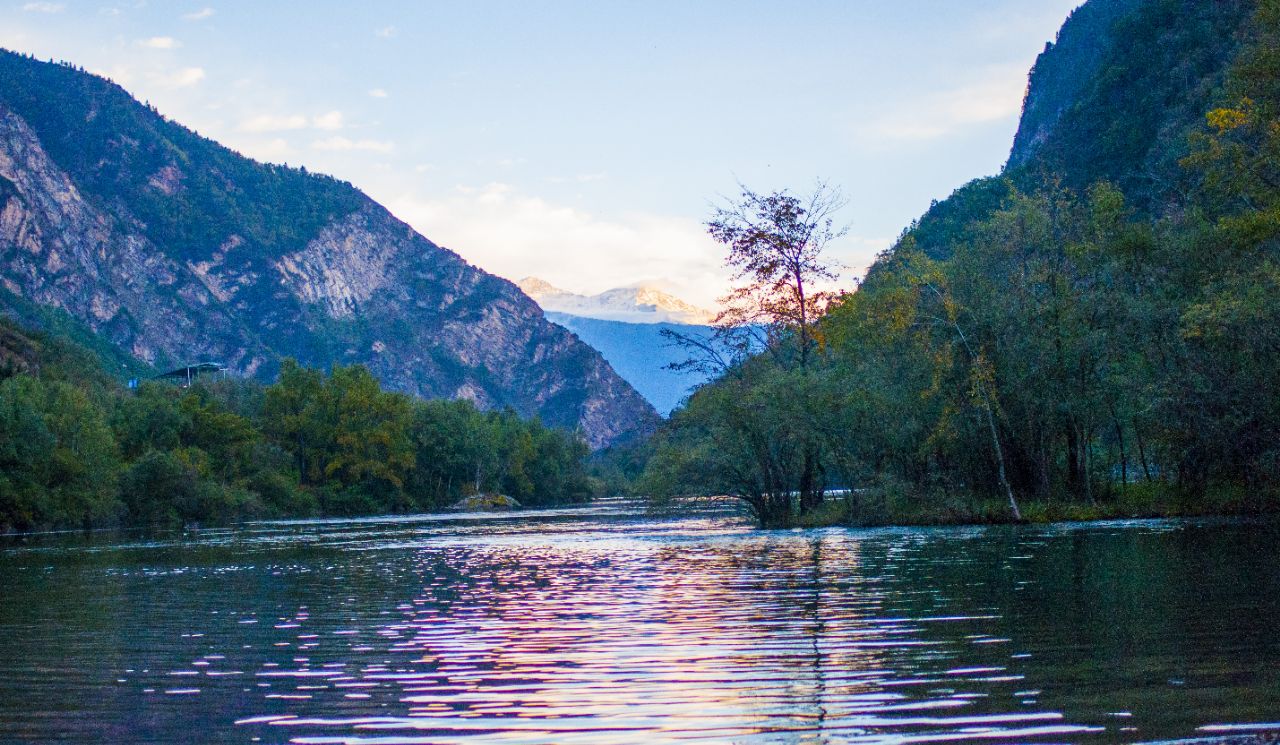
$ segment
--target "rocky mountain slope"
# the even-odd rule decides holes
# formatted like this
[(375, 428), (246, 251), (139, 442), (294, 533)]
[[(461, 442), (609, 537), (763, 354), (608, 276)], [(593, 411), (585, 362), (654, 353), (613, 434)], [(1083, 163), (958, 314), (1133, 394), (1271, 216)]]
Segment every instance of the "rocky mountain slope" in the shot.
[(527, 277), (517, 284), (546, 311), (569, 314), (581, 317), (632, 323), (664, 323), (706, 325), (714, 320), (714, 313), (687, 302), (651, 284), (640, 284), (612, 289), (590, 296), (581, 295), (562, 290), (539, 278)]
[(164, 118), (112, 83), (69, 66), (46, 63), (0, 51), (0, 286), (21, 300), (62, 309), (133, 356), (159, 367), (205, 358), (221, 361), (242, 374), (271, 378), (285, 355), (309, 365), (364, 363), (389, 387), (424, 397), (469, 398), (488, 408), (509, 407), (557, 426), (579, 428), (594, 448), (647, 432), (658, 418), (651, 406), (590, 347), (544, 318), (540, 308), (511, 283), (483, 272), (415, 232), (349, 184), (291, 168), (255, 163)]

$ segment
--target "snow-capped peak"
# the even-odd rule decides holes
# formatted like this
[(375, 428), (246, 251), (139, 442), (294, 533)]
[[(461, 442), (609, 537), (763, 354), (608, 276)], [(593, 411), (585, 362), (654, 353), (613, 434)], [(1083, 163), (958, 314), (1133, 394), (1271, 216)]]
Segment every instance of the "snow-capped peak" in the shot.
[(539, 278), (527, 277), (517, 284), (546, 311), (565, 313), (584, 317), (636, 323), (710, 324), (714, 318), (714, 312), (693, 305), (649, 283), (611, 289), (591, 296), (575, 294), (558, 288)]

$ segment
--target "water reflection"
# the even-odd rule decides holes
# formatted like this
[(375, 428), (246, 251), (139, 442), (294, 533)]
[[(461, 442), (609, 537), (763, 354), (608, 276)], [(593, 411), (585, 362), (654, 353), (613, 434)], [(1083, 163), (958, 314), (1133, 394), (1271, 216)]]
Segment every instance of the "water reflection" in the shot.
[(1274, 722), (1280, 703), (1280, 643), (1274, 625), (1280, 605), (1280, 571), (1265, 557), (1279, 535), (1273, 523), (1145, 523), (1018, 529), (754, 532), (729, 515), (656, 522), (619, 504), (500, 518), (463, 517), (281, 523), (158, 540), (52, 537), (0, 545), (0, 741), (285, 742), (309, 743), (592, 742), (896, 743), (965, 740), (1120, 742), (1182, 736)]

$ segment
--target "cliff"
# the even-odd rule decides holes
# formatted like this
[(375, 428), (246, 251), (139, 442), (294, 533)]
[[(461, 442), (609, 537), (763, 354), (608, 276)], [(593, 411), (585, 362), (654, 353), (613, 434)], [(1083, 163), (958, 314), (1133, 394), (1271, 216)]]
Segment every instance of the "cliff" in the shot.
[(486, 408), (509, 408), (552, 425), (579, 429), (594, 448), (646, 433), (658, 420), (653, 408), (592, 349), (544, 317), (539, 307), (512, 284), (482, 271), (412, 230), (349, 184), (298, 169), (255, 163), (165, 118), (110, 82), (71, 67), (0, 51), (0, 285), (19, 299), (64, 310), (131, 355), (158, 367), (199, 359), (217, 359), (244, 375), (270, 379), (286, 355), (312, 366), (361, 363), (392, 388), (423, 397), (467, 398)]

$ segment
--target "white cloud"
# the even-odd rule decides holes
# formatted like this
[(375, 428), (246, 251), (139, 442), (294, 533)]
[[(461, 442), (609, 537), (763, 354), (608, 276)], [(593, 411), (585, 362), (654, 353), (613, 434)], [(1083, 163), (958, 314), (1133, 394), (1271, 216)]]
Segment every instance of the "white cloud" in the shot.
[(380, 99), (387, 98), (389, 95), (387, 91), (381, 88), (375, 88), (368, 91), (368, 95), (373, 98), (378, 98)]
[(161, 76), (161, 82), (171, 87), (188, 87), (196, 84), (205, 79), (206, 75), (205, 71), (199, 67), (187, 67), (175, 71), (167, 75)]
[(677, 294), (696, 304), (711, 305), (726, 289), (726, 274), (721, 265), (721, 251), (695, 220), (647, 214), (630, 214), (617, 219), (603, 219), (587, 212), (519, 193), (509, 185), (494, 182), (481, 188), (458, 187), (445, 198), (429, 199), (410, 194), (386, 201), (390, 209), (425, 235), (485, 269), (512, 279), (535, 275), (558, 285), (578, 292), (596, 292), (650, 278), (667, 278)]
[(944, 137), (969, 127), (1014, 118), (1020, 113), (1026, 88), (1027, 72), (1020, 66), (1004, 66), (988, 69), (981, 79), (961, 85), (955, 88), (904, 101), (887, 113), (870, 121), (862, 128), (862, 135), (887, 140), (926, 140)]
[(118, 64), (108, 68), (90, 68), (89, 72), (112, 81), (125, 87), (135, 81), (135, 76), (132, 69), (126, 66)]
[(249, 157), (262, 161), (279, 163), (285, 161), (294, 154), (294, 150), (284, 138), (273, 138), (265, 141), (254, 141), (238, 146), (239, 151)]
[(308, 123), (307, 117), (300, 115), (258, 115), (243, 122), (237, 127), (240, 131), (257, 133), (285, 131), (303, 129), (307, 127)]
[(28, 12), (53, 13), (60, 13), (65, 10), (65, 3), (45, 2), (28, 2), (22, 6), (22, 10)]
[(175, 49), (181, 46), (181, 42), (172, 37), (164, 36), (156, 36), (137, 42), (142, 46), (149, 48), (169, 50)]
[(389, 25), (374, 31), (375, 35), (381, 38), (392, 38), (398, 35), (398, 29), (393, 25)]
[(241, 122), (236, 128), (242, 132), (263, 133), (301, 130), (311, 128), (324, 131), (335, 131), (344, 128), (344, 117), (341, 111), (334, 110), (310, 118), (301, 114), (284, 115), (264, 114), (254, 116)]
[(343, 115), (341, 111), (334, 110), (314, 117), (312, 121), (312, 126), (317, 129), (329, 131), (334, 131), (342, 129), (344, 125)]
[(389, 153), (395, 148), (392, 142), (365, 139), (355, 140), (340, 136), (335, 136), (312, 142), (311, 147), (317, 150), (328, 151), (360, 151), (384, 153)]
[(205, 7), (197, 11), (182, 15), (184, 19), (190, 21), (202, 21), (211, 17), (215, 14), (215, 10), (210, 7)]

